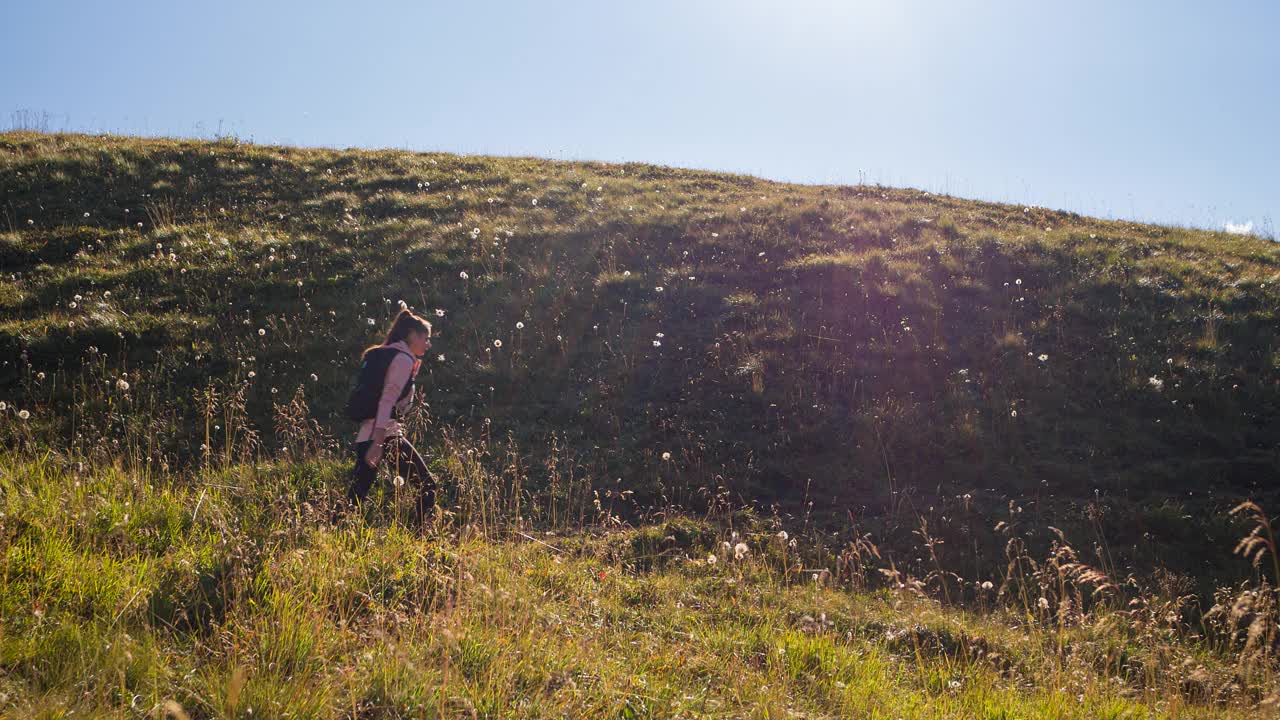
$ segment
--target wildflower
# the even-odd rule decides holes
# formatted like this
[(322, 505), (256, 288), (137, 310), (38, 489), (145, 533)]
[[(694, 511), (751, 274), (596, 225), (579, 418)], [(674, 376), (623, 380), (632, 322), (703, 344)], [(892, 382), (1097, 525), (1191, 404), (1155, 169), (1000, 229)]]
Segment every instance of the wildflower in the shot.
[(1040, 597), (1038, 601), (1038, 606), (1042, 609), (1048, 609), (1050, 604), (1046, 597)]
[(1015, 408), (1014, 410), (1011, 410), (1011, 417), (1015, 418), (1019, 415), (1018, 414)]
[(1015, 285), (1022, 285), (1022, 280), (1023, 279), (1019, 278), (1015, 280)]
[(707, 556), (707, 563), (709, 566), (713, 566), (717, 564), (718, 560), (717, 556), (713, 552)]
[(258, 335), (261, 336), (265, 336), (266, 332), (264, 328), (259, 328), (258, 331)]
[(459, 273), (459, 277), (464, 281), (469, 279), (469, 275), (466, 271), (462, 271)]
[(655, 291), (660, 293), (664, 291), (664, 287), (662, 286), (657, 286), (656, 288), (655, 286)]
[(438, 354), (437, 359), (438, 362), (444, 362), (445, 360), (445, 355), (443, 354)]
[(1157, 377), (1153, 376), (1148, 379), (1149, 385), (1154, 389), (1158, 391), (1163, 389), (1164, 381)]
[(310, 376), (311, 380), (314, 382), (318, 381), (318, 375), (314, 373), (313, 372)]
[(655, 334), (656, 337), (660, 339), (665, 337), (665, 333), (659, 332)]
[(372, 318), (367, 318), (367, 323), (370, 327), (371, 326), (375, 325), (375, 320)]
[(990, 581), (985, 581), (981, 584), (981, 588), (988, 591), (993, 589), (993, 583)]
[(1039, 361), (1043, 362), (1047, 361), (1048, 357), (1048, 355), (1043, 353), (1038, 356)]
[(38, 381), (42, 381), (44, 380), (46, 376), (45, 372), (42, 371), (37, 373), (37, 379)]
[(405, 481), (403, 477), (397, 474), (394, 479), (393, 483), (395, 487), (402, 487)]
[(296, 283), (297, 287), (301, 288), (303, 286), (303, 282), (302, 280), (298, 280)]
[(741, 560), (746, 557), (749, 551), (748, 547), (744, 542), (739, 542), (734, 547), (734, 554), (735, 560)]
[(494, 347), (497, 348), (501, 348), (502, 346), (502, 341), (499, 339), (495, 339), (493, 342)]
[(662, 460), (667, 461), (671, 460), (671, 453), (669, 452), (663, 452), (661, 458), (662, 456)]
[(251, 379), (256, 377), (256, 371), (249, 371), (247, 376)]
[(408, 309), (408, 305), (405, 301), (401, 300), (397, 303), (402, 311)]
[(442, 309), (437, 309), (436, 308), (435, 313), (437, 317), (444, 317), (446, 312)]
[(34, 221), (33, 219), (29, 219), (28, 218), (27, 223), (29, 226), (34, 225)]
[(624, 278), (625, 277), (629, 277), (631, 275), (631, 271), (627, 270), (626, 269), (623, 273)]
[(532, 204), (533, 206), (537, 206), (538, 204), (538, 200), (537, 198), (533, 198), (532, 200)]
[(7, 403), (3, 401), (0, 401), (0, 412), (7, 410)]
[(18, 414), (19, 419), (26, 420), (30, 418), (30, 412), (24, 409), (19, 411)]
[(777, 533), (777, 537), (785, 542), (788, 538), (788, 533), (784, 530), (782, 530)]
[(118, 379), (116, 383), (117, 390), (121, 392), (128, 392), (130, 388), (130, 385), (127, 380), (123, 378)]
[(522, 321), (518, 321), (515, 326), (518, 330), (522, 329), (524, 328), (524, 324)]
[(662, 342), (656, 339), (652, 341), (652, 345), (656, 348), (661, 346)]

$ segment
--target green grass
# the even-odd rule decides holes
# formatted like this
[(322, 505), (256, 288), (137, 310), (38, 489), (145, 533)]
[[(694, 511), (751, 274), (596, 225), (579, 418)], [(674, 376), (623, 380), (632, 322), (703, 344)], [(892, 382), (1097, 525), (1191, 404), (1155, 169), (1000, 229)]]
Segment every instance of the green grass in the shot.
[[(1280, 508), (1280, 245), (1261, 238), (1129, 223), (882, 187), (805, 186), (655, 166), (15, 132), (0, 135), (0, 427), (3, 449), (0, 706), (12, 715), (156, 715), (172, 700), (197, 717), (254, 716), (606, 716), (1137, 717), (1269, 713), (1276, 690), (1276, 579), (1231, 551), (1256, 522), (1227, 514), (1244, 498)], [(402, 302), (432, 317), (437, 335), (407, 427), (444, 482), (443, 520), (422, 538), (404, 529), (401, 504), (387, 502), (335, 527), (329, 515), (343, 484), (350, 427), (340, 416), (359, 352), (377, 338)], [(744, 563), (719, 546), (737, 530), (753, 549)], [(793, 549), (768, 539), (784, 528), (801, 544)]]
[[(0, 580), (0, 711), (14, 717), (157, 717), (173, 701), (192, 717), (749, 717), (1024, 718), (1247, 717), (1256, 712), (1230, 658), (1176, 638), (1138, 638), (1110, 624), (1117, 616), (1099, 614), (1061, 629), (996, 609), (962, 611), (901, 590), (853, 590), (834, 577), (792, 567), (809, 549), (791, 548), (764, 525), (745, 526), (736, 538), (714, 525), (683, 518), (643, 529), (554, 533), (514, 529), (485, 537), (464, 517), (421, 535), (398, 524), (394, 500), (367, 516), (329, 525), (314, 493), (332, 479), (326, 466), (245, 468), (175, 484), (112, 472), (82, 474), (37, 461), (0, 465)], [(750, 548), (740, 560), (720, 545), (731, 539)]]

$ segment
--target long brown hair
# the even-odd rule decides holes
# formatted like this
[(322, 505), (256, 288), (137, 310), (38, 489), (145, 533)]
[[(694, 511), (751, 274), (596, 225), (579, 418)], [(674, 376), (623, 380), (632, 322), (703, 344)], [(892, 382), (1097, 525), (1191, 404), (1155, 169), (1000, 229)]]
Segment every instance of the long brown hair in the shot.
[[(404, 340), (412, 332), (424, 332), (430, 335), (431, 331), (431, 324), (424, 318), (413, 313), (407, 309), (402, 309), (395, 318), (387, 334), (383, 344), (387, 345)], [(366, 355), (370, 350), (380, 347), (376, 345), (366, 349)]]

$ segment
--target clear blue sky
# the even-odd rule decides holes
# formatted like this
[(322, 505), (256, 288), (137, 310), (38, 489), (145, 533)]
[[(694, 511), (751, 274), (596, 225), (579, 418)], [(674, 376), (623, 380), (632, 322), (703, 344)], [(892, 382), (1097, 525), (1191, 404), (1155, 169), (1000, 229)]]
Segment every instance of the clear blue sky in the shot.
[(615, 0), (512, 2), (296, 2), (224, 0), (217, 3), (35, 0), (7, 4), (0, 36), (0, 110), (49, 112), (50, 129), (193, 136), (227, 133), (260, 142), (329, 146), (394, 147), (576, 159), (629, 160), (735, 171), (800, 182), (877, 182), (1103, 215), (1220, 228), (1230, 221), (1273, 234), (1280, 219), (1280, 2), (1254, 1), (802, 0)]

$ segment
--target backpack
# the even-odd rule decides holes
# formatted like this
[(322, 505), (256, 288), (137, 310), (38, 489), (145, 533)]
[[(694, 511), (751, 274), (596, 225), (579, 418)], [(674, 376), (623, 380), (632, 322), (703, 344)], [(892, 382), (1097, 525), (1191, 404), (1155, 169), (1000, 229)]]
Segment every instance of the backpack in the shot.
[[(399, 354), (410, 355), (404, 351), (388, 346), (379, 346), (371, 349), (365, 353), (353, 388), (350, 393), (346, 406), (346, 414), (349, 419), (359, 422), (375, 417), (384, 386), (386, 373), (393, 359)], [(414, 386), (414, 379), (412, 374), (397, 398), (397, 402), (407, 396)]]

